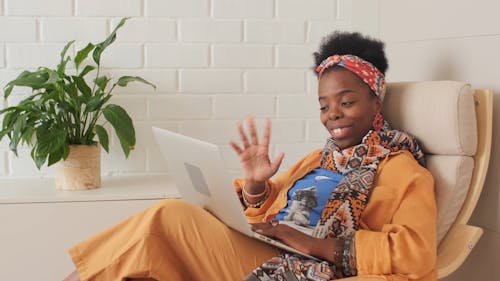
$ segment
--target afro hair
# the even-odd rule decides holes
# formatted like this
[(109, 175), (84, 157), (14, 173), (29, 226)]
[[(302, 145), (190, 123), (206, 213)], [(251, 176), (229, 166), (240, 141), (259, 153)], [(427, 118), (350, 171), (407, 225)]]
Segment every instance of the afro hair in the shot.
[(380, 71), (385, 74), (388, 67), (388, 62), (384, 50), (384, 44), (382, 41), (374, 39), (356, 32), (346, 32), (336, 31), (331, 34), (323, 38), (318, 51), (313, 53), (315, 64), (315, 68), (321, 64), (321, 62), (330, 56), (337, 54), (338, 55), (344, 55), (348, 54), (357, 56), (371, 63)]

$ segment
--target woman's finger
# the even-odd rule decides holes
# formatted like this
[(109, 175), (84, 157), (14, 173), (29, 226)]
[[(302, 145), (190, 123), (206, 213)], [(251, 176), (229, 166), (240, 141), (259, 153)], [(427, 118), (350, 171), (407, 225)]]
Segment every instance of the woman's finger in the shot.
[(236, 153), (238, 155), (240, 155), (243, 151), (235, 142), (231, 141), (230, 140), (230, 145)]
[(261, 223), (251, 224), (251, 228), (253, 231), (264, 230), (269, 228), (273, 226), (271, 224), (266, 222), (267, 223)]
[(238, 122), (237, 125), (237, 129), (241, 140), (245, 149), (249, 147), (250, 146), (246, 135), (243, 129), (243, 126), (241, 122)]
[(284, 158), (284, 154), (282, 151), (274, 160), (271, 164), (271, 167), (274, 173), (276, 173), (277, 172)]
[(251, 140), (253, 145), (258, 145), (258, 139), (257, 132), (254, 120), (252, 116), (249, 116), (247, 119), (247, 123), (249, 127), (250, 131)]
[(262, 145), (266, 146), (267, 147), (269, 146), (271, 133), (271, 123), (269, 119), (267, 117), (266, 119), (264, 133), (262, 140)]

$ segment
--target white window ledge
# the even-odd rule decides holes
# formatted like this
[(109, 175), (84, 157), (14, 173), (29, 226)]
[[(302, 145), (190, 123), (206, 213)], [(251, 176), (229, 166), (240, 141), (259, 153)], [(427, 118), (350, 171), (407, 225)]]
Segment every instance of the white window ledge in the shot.
[(173, 181), (166, 176), (118, 176), (114, 177), (102, 177), (101, 188), (81, 191), (67, 191), (55, 190), (54, 178), (36, 178), (0, 179), (0, 204), (46, 203), (63, 202), (111, 201), (132, 200), (140, 200), (170, 198), (178, 198), (179, 194)]

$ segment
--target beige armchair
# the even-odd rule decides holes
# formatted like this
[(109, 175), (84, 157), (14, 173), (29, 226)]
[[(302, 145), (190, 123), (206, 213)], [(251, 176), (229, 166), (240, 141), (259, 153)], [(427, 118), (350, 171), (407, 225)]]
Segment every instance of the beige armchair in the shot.
[[(435, 186), (438, 210), (437, 234), (438, 246), (438, 257), (436, 267), (438, 271), (438, 278), (444, 278), (459, 268), (473, 249), (483, 232), (481, 228), (467, 224), (481, 193), (488, 168), (491, 147), (492, 127), (493, 93), (489, 90), (474, 90), (466, 83), (450, 81), (431, 81), (427, 82), (410, 82), (390, 83), (384, 103), (384, 116), (395, 128), (409, 131), (420, 139), (426, 153), (428, 168), (435, 178)], [(360, 276), (342, 279), (348, 281), (383, 280), (374, 276)]]

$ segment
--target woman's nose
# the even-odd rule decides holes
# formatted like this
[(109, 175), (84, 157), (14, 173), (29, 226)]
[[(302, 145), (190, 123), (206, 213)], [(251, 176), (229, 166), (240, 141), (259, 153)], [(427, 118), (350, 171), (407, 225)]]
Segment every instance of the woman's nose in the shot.
[(328, 115), (329, 119), (334, 120), (340, 119), (342, 116), (342, 112), (338, 106), (334, 105), (330, 105), (329, 108)]

